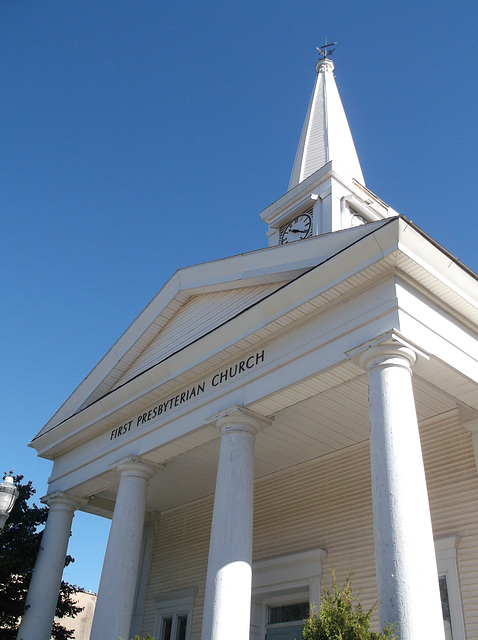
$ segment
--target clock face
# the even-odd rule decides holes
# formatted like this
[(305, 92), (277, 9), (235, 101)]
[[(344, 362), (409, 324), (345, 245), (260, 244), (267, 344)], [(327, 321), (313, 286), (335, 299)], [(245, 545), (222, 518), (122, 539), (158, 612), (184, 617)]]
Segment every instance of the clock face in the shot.
[(286, 225), (280, 230), (280, 244), (284, 244), (292, 242), (296, 240), (304, 239), (310, 236), (312, 232), (312, 219), (311, 215), (305, 213), (298, 216)]
[(354, 226), (360, 226), (364, 224), (367, 222), (364, 217), (358, 214), (351, 211), (352, 216), (351, 219), (351, 225)]

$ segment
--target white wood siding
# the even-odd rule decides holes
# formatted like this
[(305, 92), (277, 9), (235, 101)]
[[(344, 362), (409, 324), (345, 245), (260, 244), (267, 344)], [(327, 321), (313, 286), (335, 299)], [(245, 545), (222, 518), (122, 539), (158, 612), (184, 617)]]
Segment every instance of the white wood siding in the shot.
[(227, 292), (215, 292), (192, 297), (176, 314), (171, 320), (151, 342), (133, 364), (118, 381), (113, 388), (120, 386), (126, 382), (217, 327), (240, 312), (280, 287), (283, 283), (275, 283), (266, 285), (233, 289)]
[[(272, 475), (257, 482), (255, 492), (254, 561), (316, 548), (327, 549), (323, 572), (323, 586), (330, 587), (333, 567), (340, 582), (352, 571), (364, 607), (372, 606), (376, 597), (368, 441)], [(456, 551), (467, 638), (471, 640), (478, 638), (478, 480), (470, 434), (459, 426), (457, 412), (453, 411), (421, 424), (421, 431), (435, 538), (454, 534), (461, 537)], [(197, 588), (192, 625), (191, 640), (199, 640), (200, 634), (211, 515), (214, 500), (210, 497), (162, 514), (160, 527), (156, 535), (142, 634), (153, 632), (155, 612), (154, 598), (156, 594), (193, 587)]]

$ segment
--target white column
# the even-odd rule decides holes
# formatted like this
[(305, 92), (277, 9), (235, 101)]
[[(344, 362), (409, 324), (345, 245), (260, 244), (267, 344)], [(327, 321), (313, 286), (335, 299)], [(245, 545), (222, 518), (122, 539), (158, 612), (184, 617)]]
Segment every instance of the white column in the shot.
[(146, 503), (146, 496), (150, 478), (154, 475), (154, 470), (136, 457), (131, 456), (117, 465), (117, 469), (120, 474), (120, 482), (104, 560), (90, 640), (116, 640), (120, 637), (127, 640), (129, 636), (138, 568), (139, 564)]
[(71, 526), (74, 512), (80, 505), (82, 501), (60, 492), (54, 492), (40, 500), (49, 506), (49, 510), (46, 525), (42, 535), (40, 548), (33, 573), (26, 601), (26, 611), (22, 618), (20, 628), (17, 636), (18, 640), (49, 640), (53, 623), (71, 530)]
[(360, 356), (361, 363), (368, 371), (369, 393), (371, 465), (376, 567), (381, 626), (390, 622), (398, 625), (401, 640), (416, 640), (420, 638), (445, 639), (428, 496), (411, 379), (411, 374), (416, 355), (412, 349), (399, 343), (384, 344), (366, 349)]
[(242, 407), (234, 406), (212, 418), (221, 432), (221, 440), (210, 541), (202, 633), (202, 640), (249, 640), (252, 573), (252, 539), (254, 472), (254, 447), (255, 435), (265, 421)]

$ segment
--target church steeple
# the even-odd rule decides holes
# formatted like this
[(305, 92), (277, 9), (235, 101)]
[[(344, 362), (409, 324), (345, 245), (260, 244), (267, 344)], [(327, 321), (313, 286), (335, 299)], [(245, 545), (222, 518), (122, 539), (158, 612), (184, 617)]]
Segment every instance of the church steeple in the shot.
[(345, 113), (334, 78), (334, 65), (330, 58), (330, 44), (326, 43), (319, 51), (322, 56), (316, 66), (317, 78), (300, 139), (288, 191), (260, 214), (261, 218), (269, 227), (267, 233), (270, 246), (285, 244), (348, 229), (398, 214), (365, 187), (362, 171)]
[(326, 43), (323, 48), (318, 50), (325, 56), (316, 65), (317, 78), (302, 131), (289, 185), (289, 191), (331, 160), (342, 169), (347, 176), (354, 179), (364, 185), (364, 179), (355, 147), (346, 116), (334, 78), (334, 64), (327, 54), (327, 49), (330, 45)]

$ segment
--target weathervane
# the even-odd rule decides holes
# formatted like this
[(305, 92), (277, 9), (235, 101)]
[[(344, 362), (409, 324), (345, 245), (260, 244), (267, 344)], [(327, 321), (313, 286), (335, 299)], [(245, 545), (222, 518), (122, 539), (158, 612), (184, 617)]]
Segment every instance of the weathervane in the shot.
[(332, 54), (335, 50), (336, 49), (332, 49), (328, 52), (327, 49), (333, 46), (338, 44), (338, 42), (334, 42), (329, 44), (327, 42), (327, 38), (325, 38), (325, 43), (321, 48), (317, 47), (316, 48), (323, 57), (325, 59)]

